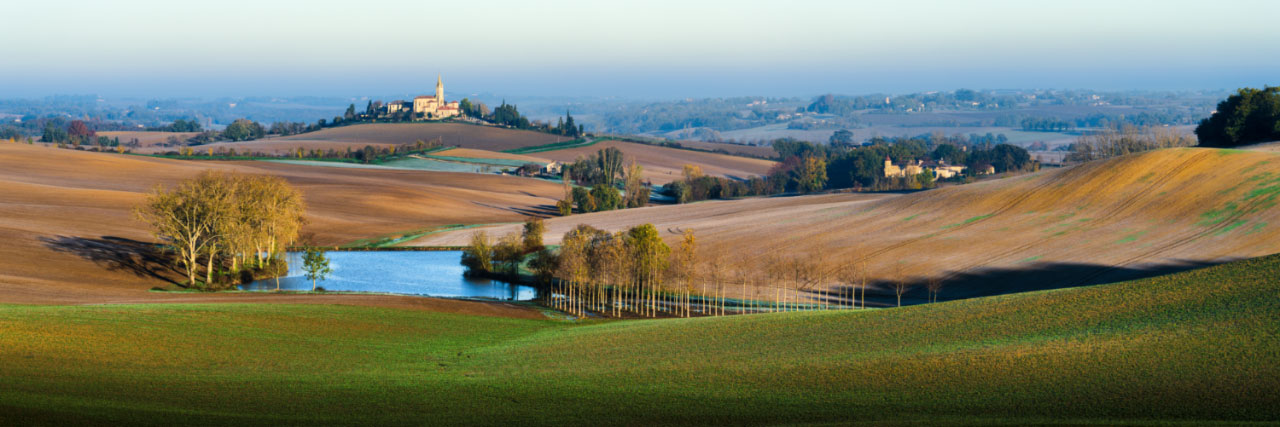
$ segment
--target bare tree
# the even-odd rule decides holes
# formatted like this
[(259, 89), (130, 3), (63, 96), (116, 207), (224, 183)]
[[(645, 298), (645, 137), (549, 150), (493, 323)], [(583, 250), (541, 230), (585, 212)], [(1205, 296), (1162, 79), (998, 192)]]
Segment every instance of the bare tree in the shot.
[(943, 284), (942, 280), (938, 277), (934, 276), (927, 279), (926, 286), (928, 290), (930, 302), (937, 302), (937, 298), (938, 294), (942, 288)]
[(891, 284), (897, 297), (897, 306), (901, 308), (901, 300), (903, 295), (910, 289), (911, 285), (903, 273), (902, 263), (899, 262), (895, 264), (893, 277), (891, 279)]

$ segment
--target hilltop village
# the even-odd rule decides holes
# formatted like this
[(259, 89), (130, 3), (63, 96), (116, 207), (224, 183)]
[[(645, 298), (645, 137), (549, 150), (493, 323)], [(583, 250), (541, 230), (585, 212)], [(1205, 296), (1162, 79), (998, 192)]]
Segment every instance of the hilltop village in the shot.
[(437, 83), (434, 96), (417, 96), (411, 101), (395, 100), (381, 106), (377, 109), (381, 114), (389, 117), (409, 113), (412, 120), (437, 120), (456, 116), (460, 114), (461, 109), (458, 101), (447, 102), (444, 97), (444, 89), (442, 81), (442, 76), (438, 76)]

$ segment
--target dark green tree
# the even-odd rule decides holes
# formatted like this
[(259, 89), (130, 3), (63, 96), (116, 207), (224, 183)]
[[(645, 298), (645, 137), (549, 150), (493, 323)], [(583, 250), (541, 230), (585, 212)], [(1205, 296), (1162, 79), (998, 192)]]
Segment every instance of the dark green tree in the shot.
[(1208, 118), (1201, 121), (1195, 132), (1201, 146), (1214, 147), (1231, 147), (1258, 142), (1280, 140), (1280, 87), (1269, 87), (1263, 89), (1243, 88), (1218, 104), (1216, 112)]
[(332, 271), (329, 265), (329, 261), (326, 256), (323, 250), (314, 246), (307, 246), (303, 259), (305, 276), (309, 280), (313, 282), (313, 291), (317, 290), (316, 282), (324, 280)]

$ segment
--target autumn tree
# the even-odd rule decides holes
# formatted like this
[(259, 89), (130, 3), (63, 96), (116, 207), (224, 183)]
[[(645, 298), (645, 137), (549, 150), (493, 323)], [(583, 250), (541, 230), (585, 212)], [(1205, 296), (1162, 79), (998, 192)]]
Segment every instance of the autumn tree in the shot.
[(473, 275), (484, 275), (492, 272), (493, 268), (493, 245), (491, 239), (484, 230), (473, 233), (470, 244), (463, 252), (461, 262), (467, 269), (467, 273)]
[(672, 265), (680, 278), (685, 283), (682, 292), (683, 317), (689, 317), (690, 294), (692, 294), (697, 278), (697, 243), (693, 229), (685, 229), (682, 234), (681, 242), (675, 254), (675, 261)]
[(650, 194), (650, 189), (642, 184), (641, 179), (643, 168), (633, 160), (631, 164), (626, 169), (624, 179), (624, 189), (625, 197), (624, 204), (626, 208), (644, 207), (648, 202)]
[(825, 187), (828, 178), (826, 172), (827, 166), (826, 161), (822, 158), (814, 156), (810, 156), (804, 158), (800, 168), (796, 172), (797, 190), (803, 193), (808, 193), (821, 190)]
[(531, 217), (526, 219), (523, 225), (522, 238), (525, 252), (530, 253), (539, 251), (544, 248), (543, 240), (543, 236), (545, 229), (545, 223), (541, 218)]
[[(231, 263), (231, 273), (237, 272), (250, 259), (256, 259), (255, 268), (264, 268), (264, 256), (268, 261), (295, 239), (302, 224), (305, 208), (299, 192), (282, 179), (275, 177), (236, 175), (212, 172), (205, 172), (192, 179), (182, 181), (170, 191), (159, 185), (148, 196), (146, 201), (134, 211), (136, 216), (151, 225), (157, 238), (168, 243), (178, 257), (178, 262), (188, 276), (188, 286), (212, 286), (217, 271), (228, 259)], [(201, 257), (204, 259), (205, 279), (202, 285), (195, 280)]]

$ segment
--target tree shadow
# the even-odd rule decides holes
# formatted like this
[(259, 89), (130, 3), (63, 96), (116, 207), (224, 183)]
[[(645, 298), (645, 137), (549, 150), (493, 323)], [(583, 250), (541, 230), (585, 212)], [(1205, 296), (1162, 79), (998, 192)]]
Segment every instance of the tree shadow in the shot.
[(93, 262), (111, 271), (121, 271), (133, 273), (137, 276), (157, 279), (176, 285), (181, 283), (174, 277), (181, 277), (182, 273), (176, 266), (173, 256), (163, 251), (159, 245), (111, 236), (103, 236), (97, 239), (71, 236), (40, 237), (45, 246), (57, 252), (72, 254)]
[[(1227, 261), (1202, 261), (1180, 260), (1168, 263), (1129, 267), (1122, 267), (1100, 264), (1040, 262), (1021, 268), (989, 268), (963, 272), (948, 272), (938, 276), (910, 277), (906, 279), (907, 290), (902, 297), (902, 305), (928, 303), (929, 293), (927, 286), (931, 279), (936, 279), (941, 286), (937, 301), (945, 301), (1033, 291), (1096, 285), (1140, 279), (1217, 265)], [(882, 279), (870, 280), (866, 290), (867, 305), (883, 307), (898, 305), (893, 281)], [(850, 292), (858, 292), (860, 301), (862, 290), (844, 286), (836, 286), (824, 293), (813, 290), (805, 290), (812, 302), (825, 301), (831, 304), (850, 305)]]
[(535, 205), (526, 208), (513, 206), (501, 206), (473, 201), (472, 204), (488, 208), (498, 209), (512, 212), (527, 216), (544, 217), (559, 216), (559, 211), (556, 206), (547, 204)]

